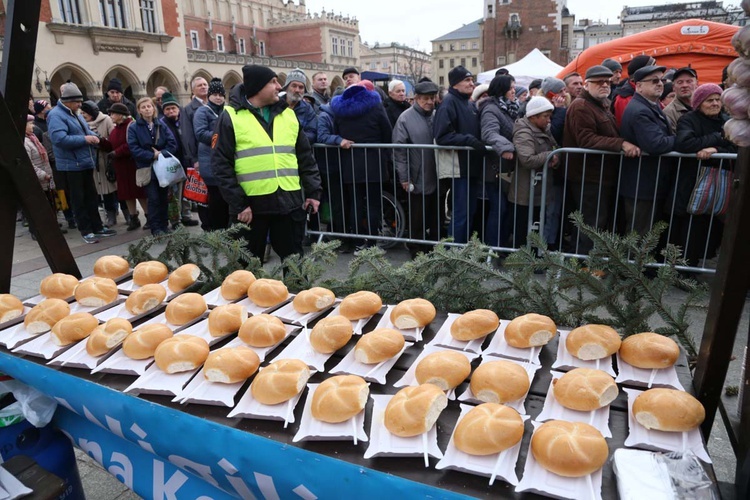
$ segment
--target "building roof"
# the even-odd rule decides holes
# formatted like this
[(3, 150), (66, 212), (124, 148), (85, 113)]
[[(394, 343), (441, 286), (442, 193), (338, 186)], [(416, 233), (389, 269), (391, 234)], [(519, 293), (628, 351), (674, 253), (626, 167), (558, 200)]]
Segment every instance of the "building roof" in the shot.
[(647, 6), (635, 7), (624, 7), (622, 13), (622, 22), (665, 20), (674, 19), (704, 18), (722, 16), (726, 16), (727, 12), (723, 7), (721, 2), (711, 1)]
[(478, 20), (468, 24), (463, 25), (462, 27), (432, 40), (432, 42), (445, 41), (463, 39), (480, 38), (480, 31), (479, 22), (483, 20), (478, 18)]

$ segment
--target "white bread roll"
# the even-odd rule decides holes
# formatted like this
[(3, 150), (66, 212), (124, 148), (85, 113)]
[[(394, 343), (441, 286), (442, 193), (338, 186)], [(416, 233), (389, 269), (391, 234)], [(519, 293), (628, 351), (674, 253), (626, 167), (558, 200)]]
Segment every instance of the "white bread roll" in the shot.
[(93, 270), (95, 276), (105, 278), (116, 279), (126, 274), (130, 268), (128, 261), (119, 256), (109, 255), (101, 257), (95, 262)]
[(455, 388), (467, 378), (471, 372), (471, 365), (467, 357), (456, 351), (447, 350), (432, 353), (426, 356), (418, 363), (415, 372), (416, 379), (419, 384), (433, 384), (445, 391)]
[(132, 314), (139, 315), (157, 307), (166, 299), (167, 292), (164, 286), (160, 284), (147, 284), (132, 292), (125, 301), (125, 308)]
[(57, 346), (66, 346), (88, 337), (91, 333), (99, 324), (98, 319), (89, 313), (81, 312), (67, 316), (59, 321), (52, 327), (51, 334), (51, 339)]
[(369, 394), (369, 388), (365, 380), (358, 376), (352, 375), (338, 375), (330, 378), (322, 382), (317, 388), (312, 397), (311, 410), (312, 416), (318, 420), (329, 423), (338, 423), (347, 421), (361, 412), (366, 405)]
[(478, 400), (485, 402), (502, 404), (518, 400), (526, 395), (530, 387), (530, 380), (527, 371), (520, 365), (511, 361), (503, 360), (484, 362), (473, 372), (470, 384), (471, 391)]
[(292, 305), (297, 313), (304, 314), (321, 311), (331, 306), (335, 300), (335, 295), (331, 290), (321, 287), (313, 287), (312, 289), (300, 291), (293, 300)]
[(283, 403), (293, 398), (303, 390), (310, 376), (310, 370), (306, 363), (297, 359), (281, 359), (273, 362), (258, 373), (251, 384), (252, 395), (260, 404), (271, 405)]
[(146, 261), (137, 264), (134, 269), (132, 277), (134, 284), (140, 286), (151, 284), (160, 283), (166, 279), (169, 273), (167, 266), (161, 262), (157, 261)]
[(97, 357), (104, 355), (112, 349), (122, 343), (125, 338), (132, 333), (132, 325), (128, 320), (121, 318), (114, 318), (107, 321), (105, 324), (97, 326), (87, 339), (86, 349), (89, 355)]
[(208, 322), (209, 333), (215, 337), (219, 337), (239, 331), (243, 323), (247, 320), (248, 316), (247, 307), (237, 304), (230, 304), (216, 307), (209, 313)]
[(433, 304), (426, 299), (418, 298), (413, 299), (408, 299), (401, 302), (391, 311), (390, 321), (396, 328), (404, 330), (425, 327), (433, 321), (436, 315), (436, 310)]
[(252, 272), (244, 270), (237, 270), (227, 276), (222, 283), (220, 290), (221, 296), (226, 300), (235, 300), (243, 298), (247, 296), (249, 287), (256, 279)]
[(389, 359), (401, 352), (405, 344), (405, 340), (402, 334), (398, 331), (387, 328), (379, 328), (362, 336), (354, 348), (354, 354), (356, 361), (366, 364), (376, 364)]
[(59, 273), (55, 273), (44, 278), (40, 284), (40, 294), (46, 298), (67, 299), (72, 296), (79, 281), (76, 277), (68, 274)]
[(165, 315), (167, 321), (172, 324), (178, 326), (184, 325), (197, 318), (207, 311), (207, 306), (204, 298), (200, 294), (194, 293), (186, 293), (177, 297), (167, 304)]
[(74, 294), (76, 301), (83, 306), (92, 307), (101, 307), (115, 301), (118, 297), (118, 291), (116, 283), (110, 278), (91, 277), (77, 284)]
[(524, 423), (522, 418), (516, 410), (504, 405), (493, 403), (484, 403), (470, 410), (456, 426), (453, 437), (454, 443), (457, 449), (467, 454), (483, 456), (497, 454), (516, 445), (522, 439), (524, 431)]
[(635, 367), (645, 369), (662, 369), (672, 367), (676, 362), (680, 353), (678, 344), (670, 338), (656, 333), (648, 332), (628, 336), (622, 343), (619, 352), (620, 358), (627, 363)]
[(243, 322), (239, 330), (238, 337), (245, 343), (253, 347), (269, 347), (277, 344), (285, 338), (287, 332), (283, 322), (277, 317), (266, 314), (261, 314), (250, 317)]
[(617, 397), (619, 391), (614, 379), (604, 371), (584, 368), (576, 368), (566, 373), (558, 379), (553, 379), (553, 392), (557, 401), (563, 406), (570, 409), (580, 411), (593, 411), (608, 405)]
[(528, 348), (546, 345), (557, 333), (557, 328), (553, 320), (547, 316), (531, 313), (514, 318), (506, 328), (504, 334), (506, 342), (512, 347), (521, 348)]
[(181, 266), (174, 270), (169, 276), (167, 285), (170, 291), (177, 293), (181, 292), (194, 284), (200, 275), (200, 269), (197, 265), (190, 263)]
[(440, 414), (447, 406), (448, 401), (445, 393), (433, 384), (423, 384), (418, 386), (412, 386), (403, 388), (391, 398), (384, 413), (384, 425), (389, 432), (400, 437), (410, 437), (419, 435), (429, 431), (438, 419)]
[(452, 324), (450, 328), (451, 336), (457, 340), (464, 341), (470, 341), (475, 339), (482, 338), (496, 330), (499, 326), (499, 317), (492, 311), (484, 309), (477, 309), (463, 314), (456, 319)]
[(42, 333), (49, 332), (56, 323), (70, 314), (70, 305), (62, 299), (47, 299), (34, 306), (24, 318), (24, 326), (28, 333), (33, 335)]
[(685, 391), (663, 388), (655, 388), (645, 391), (635, 398), (632, 408), (633, 415), (637, 422), (648, 429), (669, 432), (688, 432), (698, 427), (705, 420), (705, 410), (702, 404), (694, 397)]
[(288, 291), (283, 282), (277, 280), (267, 279), (257, 279), (249, 287), (247, 293), (248, 298), (255, 304), (261, 307), (271, 307), (281, 303), (288, 298)]
[(379, 312), (382, 307), (382, 299), (376, 294), (369, 291), (361, 291), (351, 294), (344, 298), (340, 304), (339, 309), (340, 315), (352, 321), (370, 317)]
[(315, 351), (325, 354), (333, 353), (348, 343), (353, 334), (353, 328), (351, 322), (343, 316), (340, 315), (324, 318), (317, 323), (310, 333), (310, 343)]
[(0, 294), (0, 323), (12, 320), (22, 315), (24, 311), (24, 307), (22, 302), (18, 298), (11, 294)]
[(589, 324), (574, 329), (569, 333), (566, 339), (566, 349), (573, 356), (583, 360), (592, 360), (601, 359), (610, 356), (618, 351), (621, 345), (621, 340), (619, 334), (612, 328), (606, 325)]
[(230, 384), (242, 382), (251, 376), (258, 370), (260, 363), (260, 359), (252, 348), (244, 346), (220, 349), (210, 353), (204, 364), (204, 375), (207, 380), (211, 382)]
[(209, 346), (205, 339), (196, 336), (185, 334), (170, 337), (159, 344), (154, 353), (155, 364), (164, 372), (170, 374), (183, 372), (199, 368), (206, 360), (209, 354), (210, 350)]
[(600, 432), (592, 426), (581, 422), (570, 422), (558, 420), (553, 420), (544, 423), (536, 429), (531, 439), (530, 448), (536, 461), (546, 470), (563, 477), (580, 477), (588, 475), (600, 469), (607, 460), (609, 451), (606, 441)]
[(153, 356), (158, 345), (163, 341), (173, 336), (173, 332), (167, 325), (161, 324), (148, 324), (140, 327), (124, 339), (122, 346), (122, 350), (124, 354), (132, 359), (147, 359)]

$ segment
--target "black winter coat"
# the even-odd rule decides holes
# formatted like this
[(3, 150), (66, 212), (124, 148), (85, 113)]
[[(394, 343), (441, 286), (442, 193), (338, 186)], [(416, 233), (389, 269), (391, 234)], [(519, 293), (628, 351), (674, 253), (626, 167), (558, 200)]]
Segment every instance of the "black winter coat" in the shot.
[(399, 102), (395, 101), (391, 98), (387, 96), (383, 103), (392, 128), (394, 127), (396, 122), (401, 114), (412, 106), (407, 101)]
[(458, 152), (460, 170), (462, 179), (466, 177), (469, 167), (471, 177), (481, 178), (483, 171), (482, 167), (485, 150), (485, 146), (481, 139), (479, 114), (474, 104), (469, 100), (469, 96), (458, 92), (455, 88), (450, 88), (442, 103), (437, 109), (433, 124), (433, 130), (435, 138), (437, 144), (447, 146), (468, 146), (476, 149), (470, 152), (462, 151)]

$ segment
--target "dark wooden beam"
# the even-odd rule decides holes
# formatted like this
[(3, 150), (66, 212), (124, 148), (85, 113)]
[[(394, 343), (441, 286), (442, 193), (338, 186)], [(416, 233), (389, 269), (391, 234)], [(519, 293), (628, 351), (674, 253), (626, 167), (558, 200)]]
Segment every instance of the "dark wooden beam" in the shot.
[(737, 491), (737, 498), (750, 498), (750, 324), (748, 327), (748, 345), (745, 352), (745, 369), (743, 378), (740, 382), (741, 393), (744, 396), (740, 402), (740, 420), (736, 436), (738, 443), (736, 456), (737, 464), (735, 479)]
[(747, 234), (748, 223), (750, 216), (750, 148), (740, 148), (731, 196), (731, 202), (724, 231), (717, 270), (712, 287), (710, 300), (694, 378), (695, 393), (705, 408), (706, 418), (701, 426), (705, 439), (709, 437), (720, 400), (726, 376), (731, 359), (739, 323), (750, 281), (750, 239)]

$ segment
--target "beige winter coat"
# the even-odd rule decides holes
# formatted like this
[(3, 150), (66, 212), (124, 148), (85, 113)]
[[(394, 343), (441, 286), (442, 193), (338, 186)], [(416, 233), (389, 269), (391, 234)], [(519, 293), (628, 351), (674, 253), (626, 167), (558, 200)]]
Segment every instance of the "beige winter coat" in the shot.
[(53, 173), (48, 158), (45, 158), (41, 155), (33, 141), (29, 137), (25, 137), (24, 141), (24, 145), (36, 175), (44, 191), (56, 188), (52, 176)]
[[(518, 168), (512, 173), (508, 197), (509, 201), (518, 205), (529, 206), (531, 179), (530, 175), (532, 169), (541, 174), (546, 159), (549, 153), (558, 147), (548, 127), (546, 131), (540, 130), (525, 117), (518, 119), (515, 123), (513, 134), (513, 143), (515, 147), (518, 160)], [(547, 203), (551, 202), (553, 193), (551, 188), (553, 179), (553, 170), (549, 169), (547, 177)], [(534, 187), (534, 207), (540, 207), (542, 186), (539, 181)]]
[[(96, 169), (94, 171), (94, 179), (98, 195), (110, 194), (117, 191), (117, 186), (116, 182), (111, 182), (107, 180), (105, 175), (106, 163), (106, 150), (100, 146), (96, 151), (97, 155)], [(100, 139), (108, 139), (111, 132), (114, 128), (114, 124), (109, 116), (100, 112), (95, 120), (87, 122), (90, 128), (99, 135)]]

